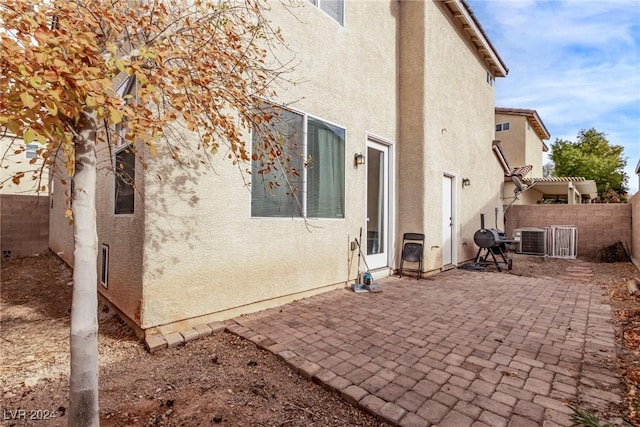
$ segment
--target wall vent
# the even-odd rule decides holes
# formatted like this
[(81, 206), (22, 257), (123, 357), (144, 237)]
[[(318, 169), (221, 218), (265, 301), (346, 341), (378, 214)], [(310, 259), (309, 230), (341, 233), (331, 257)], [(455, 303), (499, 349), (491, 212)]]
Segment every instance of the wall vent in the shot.
[(518, 253), (543, 256), (547, 254), (546, 247), (546, 229), (528, 227), (514, 230), (514, 243), (516, 247), (516, 252)]
[(104, 288), (108, 288), (108, 279), (109, 257), (109, 246), (105, 244), (101, 244), (101, 252), (100, 275), (100, 283)]
[(554, 225), (546, 227), (547, 237), (547, 254), (552, 257), (561, 258), (566, 258), (575, 259), (577, 255), (577, 227), (572, 225)]

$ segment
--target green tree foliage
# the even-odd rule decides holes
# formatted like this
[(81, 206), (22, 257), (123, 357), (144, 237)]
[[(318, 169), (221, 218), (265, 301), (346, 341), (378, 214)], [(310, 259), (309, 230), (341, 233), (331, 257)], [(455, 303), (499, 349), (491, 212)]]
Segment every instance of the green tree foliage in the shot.
[(558, 139), (551, 145), (551, 159), (553, 163), (553, 175), (557, 177), (582, 177), (596, 181), (599, 200), (611, 199), (607, 195), (614, 191), (618, 196), (626, 194), (628, 177), (624, 171), (627, 159), (622, 157), (624, 147), (610, 144), (604, 132), (598, 132), (595, 128), (582, 130), (578, 133), (576, 142)]

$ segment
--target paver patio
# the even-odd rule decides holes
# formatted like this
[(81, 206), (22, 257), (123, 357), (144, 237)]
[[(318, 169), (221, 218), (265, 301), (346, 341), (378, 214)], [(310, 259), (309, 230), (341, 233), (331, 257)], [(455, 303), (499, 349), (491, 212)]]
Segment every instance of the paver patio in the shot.
[(347, 290), (334, 291), (295, 302), (279, 308), (237, 318), (226, 328), (279, 355), (301, 374), (324, 386), (340, 393), (345, 400), (395, 425), (406, 426), (571, 426), (568, 402), (578, 400), (602, 409), (608, 404), (621, 401), (620, 377), (608, 367), (615, 358), (614, 335), (610, 309), (603, 290), (593, 285), (562, 280), (521, 277), (507, 274), (452, 270), (421, 281), (410, 278), (391, 278), (380, 281), (384, 292), (377, 294), (357, 294)]

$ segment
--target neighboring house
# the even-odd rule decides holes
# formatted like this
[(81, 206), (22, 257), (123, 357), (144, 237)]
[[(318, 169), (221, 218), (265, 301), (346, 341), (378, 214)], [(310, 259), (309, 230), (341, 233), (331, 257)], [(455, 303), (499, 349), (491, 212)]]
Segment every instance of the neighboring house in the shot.
[(640, 160), (639, 160), (635, 169), (635, 172), (638, 177), (638, 183), (640, 189)]
[[(135, 176), (135, 192), (118, 176), (100, 174), (97, 204), (98, 235), (101, 248), (99, 264), (99, 293), (119, 309), (139, 333), (166, 332), (272, 307), (328, 290), (343, 288), (356, 280), (359, 257), (356, 242), (362, 230), (362, 249), (368, 266), (377, 278), (391, 274), (398, 266), (403, 232), (425, 232), (425, 271), (443, 270), (475, 257), (473, 234), (479, 227), (481, 213), (491, 214), (502, 206), (499, 189), (504, 175), (492, 162), (477, 161), (491, 156), (494, 135), (495, 77), (505, 77), (508, 71), (464, 0), (430, 1), (339, 1), (306, 3), (290, 12), (278, 2), (271, 3), (270, 19), (278, 26), (299, 63), (292, 77), (305, 82), (279, 91), (278, 103), (297, 102), (286, 113), (283, 135), (312, 155), (313, 161), (304, 171), (298, 185), (301, 211), (285, 192), (269, 189), (254, 173), (249, 191), (236, 168), (221, 155), (214, 160), (213, 172), (192, 158), (193, 168), (181, 168), (162, 156), (151, 160), (146, 170), (121, 146), (114, 150), (119, 162), (127, 165), (127, 176)], [(71, 230), (60, 211), (64, 202), (56, 192), (51, 225), (51, 247), (70, 263), (73, 256)]]
[[(29, 256), (48, 252), (49, 176), (48, 168), (43, 168), (43, 162), (37, 151), (42, 147), (36, 142), (26, 145), (23, 140), (14, 136), (2, 136), (0, 140), (0, 147), (1, 153), (0, 182), (2, 186), (0, 190), (0, 244), (3, 257)], [(13, 182), (11, 177), (20, 172), (26, 173), (18, 183)], [(36, 175), (34, 180), (34, 171)]]
[(535, 109), (495, 108), (496, 138), (494, 145), (494, 151), (505, 173), (505, 180), (503, 190), (503, 199), (506, 206), (513, 204), (534, 204), (546, 201), (573, 204), (588, 203), (597, 197), (597, 189), (594, 181), (579, 177), (543, 177), (543, 154), (549, 150), (544, 141), (549, 140), (550, 134)]

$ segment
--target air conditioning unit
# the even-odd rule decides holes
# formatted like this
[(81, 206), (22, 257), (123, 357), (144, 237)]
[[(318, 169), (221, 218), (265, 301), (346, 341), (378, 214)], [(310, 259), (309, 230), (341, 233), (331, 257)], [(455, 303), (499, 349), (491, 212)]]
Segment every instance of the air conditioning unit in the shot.
[(575, 259), (577, 254), (577, 227), (572, 225), (554, 225), (546, 227), (547, 237), (547, 254), (552, 257), (561, 258), (568, 258)]
[(546, 230), (540, 228), (528, 227), (514, 230), (514, 243), (516, 247), (516, 252), (518, 253), (543, 256), (547, 254), (546, 247)]

